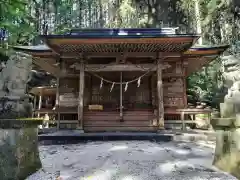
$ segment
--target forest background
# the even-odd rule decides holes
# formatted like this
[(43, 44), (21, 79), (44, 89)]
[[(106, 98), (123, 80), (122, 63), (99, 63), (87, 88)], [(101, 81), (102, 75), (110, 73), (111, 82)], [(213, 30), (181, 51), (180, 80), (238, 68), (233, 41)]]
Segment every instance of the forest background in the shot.
[[(1, 39), (0, 52), (0, 62), (6, 62), (11, 52), (11, 46), (16, 45), (36, 45), (41, 43), (38, 37), (39, 34), (56, 34), (66, 32), (73, 28), (150, 28), (173, 27), (179, 27), (179, 33), (194, 33), (201, 34), (202, 38), (198, 40), (198, 45), (207, 45), (230, 44), (230, 48), (223, 55), (233, 55), (240, 59), (240, 36), (238, 31), (240, 26), (240, 0), (0, 0), (0, 35)], [(200, 71), (193, 74), (187, 79), (188, 85), (188, 98), (189, 102), (203, 101), (208, 103), (213, 107), (217, 107), (219, 103), (223, 101), (223, 98), (226, 92), (222, 75), (224, 71), (224, 63), (221, 58), (218, 58)], [(45, 74), (47, 81), (43, 81), (40, 74), (30, 86), (41, 85), (52, 82), (49, 77)]]

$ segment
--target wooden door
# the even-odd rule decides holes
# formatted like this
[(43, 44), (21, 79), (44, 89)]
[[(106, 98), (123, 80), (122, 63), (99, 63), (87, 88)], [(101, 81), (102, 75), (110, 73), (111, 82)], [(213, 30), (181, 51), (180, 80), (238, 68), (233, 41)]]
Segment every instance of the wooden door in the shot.
[[(103, 84), (101, 91), (99, 87), (101, 83), (101, 79), (93, 78), (92, 91), (92, 104), (99, 104), (103, 105), (103, 111), (85, 111), (84, 116), (84, 129), (86, 132), (90, 132), (113, 131), (111, 132), (120, 131), (155, 131), (156, 127), (151, 123), (154, 117), (152, 108), (147, 106), (147, 104), (151, 104), (149, 91), (149, 87), (147, 79), (143, 81), (141, 86), (137, 88), (137, 83), (129, 84), (128, 85), (127, 91), (123, 92), (123, 105), (124, 106), (123, 113), (123, 120), (121, 120), (120, 115), (119, 107), (120, 103), (120, 85), (116, 84), (111, 93), (110, 91), (112, 84)], [(120, 73), (114, 73), (108, 76), (112, 81), (119, 82), (119, 77)], [(123, 81), (129, 79), (125, 73)], [(123, 85), (123, 91), (124, 91), (126, 85)], [(143, 107), (140, 106), (143, 105)]]

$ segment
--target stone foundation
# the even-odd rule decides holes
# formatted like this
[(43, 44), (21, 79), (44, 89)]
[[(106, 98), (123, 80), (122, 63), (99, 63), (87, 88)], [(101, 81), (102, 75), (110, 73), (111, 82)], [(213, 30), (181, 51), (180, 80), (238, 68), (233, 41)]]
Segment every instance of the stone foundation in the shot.
[[(222, 105), (223, 109), (221, 110), (222, 114), (222, 118), (213, 118), (211, 123), (213, 127), (216, 131), (216, 142), (215, 155), (214, 159), (213, 164), (220, 169), (226, 172), (228, 172), (240, 179), (240, 119), (238, 114), (233, 117), (233, 107), (235, 107), (228, 104)], [(223, 117), (228, 117), (227, 116), (231, 118), (225, 118)]]
[(1, 180), (22, 180), (36, 171), (41, 168), (41, 162), (39, 157), (38, 144), (38, 140), (37, 125), (43, 123), (38, 120), (0, 120), (0, 174)]

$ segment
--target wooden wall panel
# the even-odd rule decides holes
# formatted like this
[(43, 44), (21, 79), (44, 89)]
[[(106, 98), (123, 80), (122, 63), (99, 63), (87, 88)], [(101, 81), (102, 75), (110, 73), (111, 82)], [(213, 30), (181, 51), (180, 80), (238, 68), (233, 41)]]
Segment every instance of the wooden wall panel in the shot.
[[(181, 61), (170, 62), (171, 68), (170, 68), (163, 70), (163, 77), (164, 77), (163, 81), (163, 85), (164, 91), (163, 90), (164, 102), (164, 107), (173, 108), (183, 108), (185, 105), (185, 101), (184, 99), (186, 94), (185, 85), (185, 80), (183, 67)], [(151, 87), (154, 88), (152, 97), (154, 97), (155, 94), (156, 96), (157, 90), (155, 85)], [(156, 76), (154, 76), (152, 82), (155, 83), (156, 83)], [(157, 101), (156, 97), (154, 102), (154, 99), (153, 102), (154, 106), (156, 106), (156, 99)]]
[(182, 96), (182, 95), (184, 91), (183, 86), (184, 88), (184, 83), (182, 79), (180, 78), (169, 78), (165, 80), (163, 86), (164, 86), (164, 90), (165, 94), (164, 95), (165, 97), (169, 97)]
[(92, 77), (92, 82), (91, 87), (92, 85), (91, 91), (90, 89), (92, 95), (91, 98), (91, 104), (100, 104), (106, 106), (103, 108), (108, 108), (109, 106), (113, 106), (117, 107), (117, 104), (119, 104), (119, 96), (120, 92), (119, 89), (119, 85), (115, 85), (111, 93), (110, 91), (112, 84), (104, 82), (102, 87), (100, 90), (101, 79), (94, 77)]
[(172, 66), (176, 68), (171, 70), (173, 71), (169, 73), (172, 74), (172, 78), (171, 76), (165, 79), (164, 80), (164, 102), (166, 107), (181, 108), (184, 106), (184, 86), (184, 82), (182, 77), (179, 77), (179, 75), (184, 75), (182, 63), (179, 58), (179, 61), (173, 63), (176, 65)]
[(66, 107), (73, 107), (78, 105), (78, 93), (79, 85), (78, 78), (60, 78), (59, 81), (59, 106)]
[(180, 58), (178, 61), (168, 62), (168, 64), (172, 67), (163, 70), (163, 77), (179, 76), (184, 76), (184, 73), (182, 69), (182, 64)]
[(84, 113), (84, 129), (86, 132), (99, 131), (153, 131), (157, 130), (156, 124), (154, 124), (154, 116), (153, 111), (149, 110), (142, 111), (138, 110), (140, 111), (124, 111), (123, 114), (123, 121), (120, 121), (120, 117), (119, 112), (115, 111), (110, 112), (98, 111), (89, 111)]
[[(78, 106), (79, 87), (79, 77), (75, 77), (71, 78), (61, 78), (59, 81), (59, 92), (60, 106), (64, 106), (69, 107)], [(89, 97), (90, 93), (89, 89), (91, 88), (90, 85), (90, 77), (86, 75), (85, 80), (84, 99), (84, 104), (85, 106), (89, 104)]]
[[(141, 80), (140, 86), (138, 88), (137, 86), (137, 82), (132, 83), (128, 84), (128, 86), (127, 90), (123, 92), (123, 104), (128, 108), (149, 108), (153, 105), (151, 103), (151, 99), (150, 84), (149, 77), (143, 77)], [(123, 87), (123, 91), (125, 88), (125, 84)], [(133, 80), (131, 79), (124, 79), (127, 80)]]
[[(112, 84), (104, 82), (103, 81), (103, 85), (101, 89), (100, 88), (101, 79), (94, 77), (92, 77), (91, 100), (91, 104), (100, 104), (104, 106), (104, 110), (106, 108), (118, 108), (120, 103), (120, 86), (119, 84), (115, 84), (113, 89), (111, 93), (110, 91)], [(137, 82), (131, 83), (129, 83), (126, 92), (125, 89), (125, 85), (123, 85), (123, 105), (127, 108), (134, 108), (134, 107), (143, 105), (143, 107), (150, 107), (151, 105), (151, 99), (150, 84), (149, 77), (144, 77), (141, 81), (140, 87), (137, 87)], [(123, 75), (123, 81), (126, 81), (131, 80), (139, 76), (133, 73), (130, 74), (124, 72)], [(120, 76), (119, 77), (120, 73), (112, 75), (111, 74), (107, 77), (107, 73), (104, 75), (108, 78), (105, 79), (111, 79), (112, 81), (119, 82)]]

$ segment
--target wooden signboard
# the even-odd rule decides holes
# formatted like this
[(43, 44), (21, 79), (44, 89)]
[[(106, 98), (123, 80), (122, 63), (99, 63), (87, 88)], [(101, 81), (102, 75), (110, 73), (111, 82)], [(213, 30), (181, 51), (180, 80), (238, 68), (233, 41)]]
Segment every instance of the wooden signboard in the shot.
[(78, 97), (73, 93), (65, 93), (59, 96), (60, 103), (60, 107), (61, 106), (71, 107), (78, 106)]
[(103, 106), (101, 105), (89, 105), (88, 108), (90, 110), (103, 110)]

